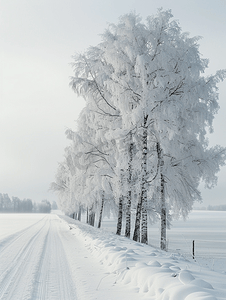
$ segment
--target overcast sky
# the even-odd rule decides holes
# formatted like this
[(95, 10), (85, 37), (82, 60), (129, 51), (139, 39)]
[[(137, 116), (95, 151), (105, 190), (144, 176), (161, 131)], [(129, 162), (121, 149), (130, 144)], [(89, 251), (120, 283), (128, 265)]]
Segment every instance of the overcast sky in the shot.
[[(147, 16), (156, 13), (157, 8), (171, 9), (175, 19), (178, 19), (183, 31), (190, 32), (191, 36), (202, 36), (200, 43), (200, 51), (204, 57), (210, 60), (208, 73), (213, 73), (219, 69), (226, 69), (226, 0), (160, 0), (156, 1), (148, 0), (0, 0), (0, 193), (8, 193), (10, 197), (29, 198), (36, 202), (44, 199), (55, 200), (56, 196), (52, 192), (48, 192), (49, 185), (54, 179), (58, 163), (63, 160), (64, 149), (68, 144), (64, 133), (67, 128), (76, 129), (76, 120), (84, 104), (82, 99), (77, 98), (69, 86), (70, 78), (73, 74), (70, 64), (72, 60), (71, 55), (85, 51), (91, 45), (96, 45), (101, 41), (100, 36), (109, 23), (116, 23), (121, 15), (133, 11), (140, 14), (144, 21)], [(215, 119), (214, 126), (215, 130), (210, 139), (210, 145), (219, 144), (226, 147), (226, 81), (219, 86), (221, 108)], [(212, 190), (203, 190), (203, 205), (216, 204), (226, 204), (226, 166), (219, 174), (218, 186)]]

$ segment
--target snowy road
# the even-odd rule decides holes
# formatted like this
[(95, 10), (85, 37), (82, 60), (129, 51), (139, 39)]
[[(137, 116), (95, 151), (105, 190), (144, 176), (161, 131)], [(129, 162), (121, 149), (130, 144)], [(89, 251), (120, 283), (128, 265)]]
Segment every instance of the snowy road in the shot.
[(116, 278), (116, 274), (112, 274), (97, 260), (92, 255), (86, 244), (86, 236), (77, 236), (68, 224), (56, 215), (52, 214), (48, 215), (36, 214), (0, 214), (0, 300), (115, 300), (122, 299), (138, 300), (144, 297), (134, 292), (135, 288), (127, 287), (123, 284), (119, 284), (115, 285)]
[(13, 300), (24, 299), (58, 299), (66, 299), (64, 300), (76, 299), (76, 293), (74, 284), (71, 278), (70, 270), (66, 256), (59, 233), (59, 219), (53, 215), (43, 215), (38, 219), (36, 218), (35, 222), (27, 227), (13, 234), (9, 235), (0, 241), (0, 299), (8, 299)]
[(202, 267), (194, 261), (190, 262), (177, 253), (164, 252), (150, 246), (137, 243), (125, 238), (74, 220), (65, 216), (33, 214), (0, 214), (0, 300), (116, 300), (120, 299), (129, 300), (140, 300), (144, 299), (157, 300), (226, 300), (226, 294), (225, 279), (226, 271), (215, 272), (209, 268)]

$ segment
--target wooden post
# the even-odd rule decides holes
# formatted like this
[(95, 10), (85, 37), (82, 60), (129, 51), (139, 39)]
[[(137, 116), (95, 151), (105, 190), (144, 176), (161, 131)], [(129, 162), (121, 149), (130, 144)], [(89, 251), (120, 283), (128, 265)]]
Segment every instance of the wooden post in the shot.
[(193, 244), (192, 249), (193, 259), (195, 259), (195, 240), (193, 240)]

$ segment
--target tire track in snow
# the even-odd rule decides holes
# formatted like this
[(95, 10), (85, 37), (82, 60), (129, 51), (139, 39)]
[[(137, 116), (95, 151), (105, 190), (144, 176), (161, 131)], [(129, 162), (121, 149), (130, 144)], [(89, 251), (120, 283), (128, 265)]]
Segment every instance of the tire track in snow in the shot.
[(34, 288), (33, 293), (31, 299), (37, 299), (41, 300), (52, 299), (57, 300), (61, 299), (74, 300), (76, 299), (75, 293), (76, 295), (74, 284), (71, 278), (71, 274), (61, 240), (59, 236), (57, 231), (56, 222), (60, 222), (58, 218), (50, 220), (51, 223), (49, 233), (42, 253), (40, 257), (40, 261), (37, 268)]
[[(31, 299), (44, 299), (42, 295), (45, 295), (46, 293), (46, 288), (47, 279), (47, 274), (45, 271), (44, 275), (42, 274), (43, 264), (47, 269), (49, 264), (49, 263), (48, 259), (45, 265), (44, 264), (44, 259), (46, 251), (49, 235), (49, 230), (48, 232), (45, 239), (40, 257), (40, 258), (37, 264), (35, 272), (35, 276), (33, 282), (33, 289)], [(42, 280), (41, 278), (42, 276)]]
[(6, 238), (0, 251), (0, 300), (16, 300), (20, 299), (27, 300), (45, 300), (49, 299), (54, 300), (76, 300), (75, 288), (71, 278), (70, 270), (63, 247), (61, 240), (58, 234), (58, 225), (59, 220), (56, 216), (48, 215), (43, 219), (16, 235), (11, 235), (8, 239)]
[(30, 282), (33, 275), (35, 262), (38, 260), (38, 254), (40, 248), (42, 247), (48, 226), (47, 218), (44, 219), (44, 225), (42, 221), (36, 226), (32, 226), (28, 228), (25, 232), (14, 240), (9, 243), (0, 254), (1, 267), (0, 284), (0, 299), (28, 299), (31, 288)]
[(28, 231), (35, 227), (35, 226), (39, 225), (40, 222), (43, 222), (43, 219), (47, 217), (45, 215), (42, 219), (38, 220), (38, 221), (27, 228), (23, 229), (22, 230), (15, 233), (5, 238), (0, 241), (0, 256), (2, 252), (6, 251), (7, 248), (12, 247), (10, 246), (14, 243), (24, 235), (27, 235)]

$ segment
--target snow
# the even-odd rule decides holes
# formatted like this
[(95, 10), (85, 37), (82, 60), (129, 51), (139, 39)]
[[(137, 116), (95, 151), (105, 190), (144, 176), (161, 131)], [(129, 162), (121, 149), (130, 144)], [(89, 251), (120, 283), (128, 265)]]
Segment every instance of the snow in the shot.
[(45, 216), (46, 215), (38, 214), (33, 214), (32, 217), (28, 217), (28, 215), (26, 214), (12, 214), (8, 213), (10, 214), (0, 214), (0, 229), (1, 227), (0, 234), (0, 240), (10, 235), (27, 228), (28, 227), (32, 226), (34, 224), (39, 220)]
[(6, 228), (5, 232), (10, 235), (0, 240), (0, 299), (74, 299), (75, 289), (73, 282), (70, 275), (70, 268), (66, 258), (61, 240), (59, 238), (59, 224), (58, 217), (53, 215), (31, 214), (11, 215), (1, 215), (1, 218), (7, 226), (7, 216), (10, 223), (15, 216), (16, 225), (21, 224), (19, 227), (14, 227), (14, 232), (12, 226), (8, 226), (1, 228), (2, 232)]
[[(0, 299), (33, 299), (89, 300), (94, 299), (103, 300), (124, 299), (137, 300), (141, 299), (160, 300), (226, 300), (226, 269), (217, 272), (201, 265), (195, 261), (190, 261), (175, 251), (164, 252), (151, 246), (140, 244), (121, 236), (117, 236), (110, 232), (110, 221), (103, 221), (104, 229), (97, 229), (63, 215), (21, 214), (0, 214), (1, 231), (0, 236)], [(216, 222), (214, 228), (217, 232)]]
[[(172, 225), (170, 230), (167, 230), (167, 237), (168, 251), (173, 252), (178, 252), (188, 259), (192, 259), (192, 247), (193, 239), (195, 242), (195, 260), (200, 266), (208, 266), (212, 269), (221, 272), (226, 270), (226, 211), (192, 211), (189, 215), (186, 221), (182, 219), (172, 221)], [(149, 244), (157, 248), (159, 247), (160, 225), (157, 223), (149, 226), (148, 237)], [(105, 218), (102, 227), (111, 232), (115, 232), (116, 225), (114, 220)]]

